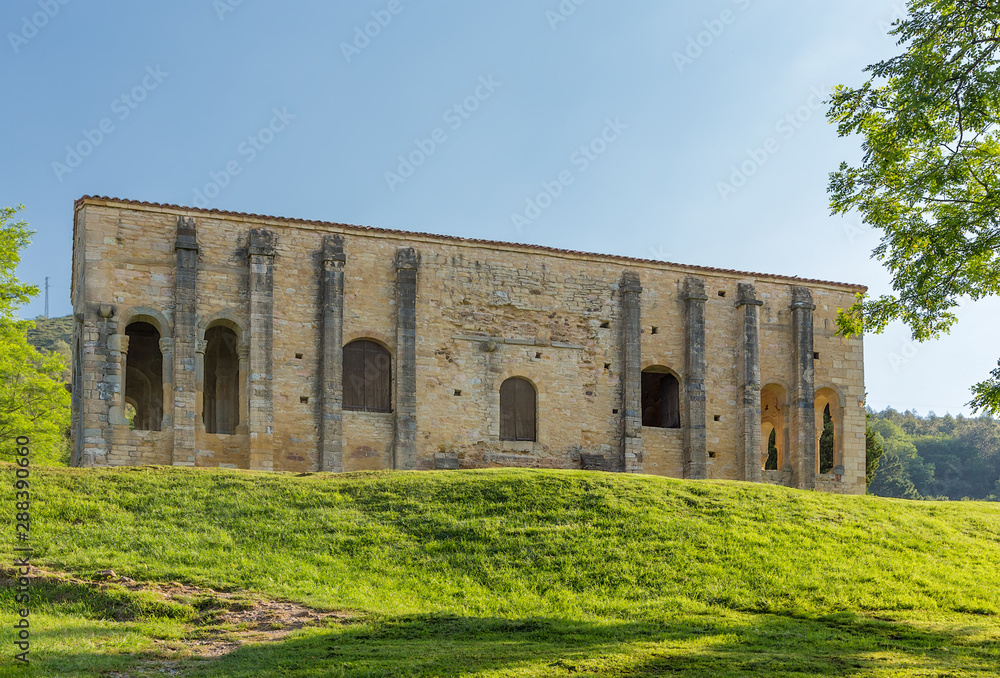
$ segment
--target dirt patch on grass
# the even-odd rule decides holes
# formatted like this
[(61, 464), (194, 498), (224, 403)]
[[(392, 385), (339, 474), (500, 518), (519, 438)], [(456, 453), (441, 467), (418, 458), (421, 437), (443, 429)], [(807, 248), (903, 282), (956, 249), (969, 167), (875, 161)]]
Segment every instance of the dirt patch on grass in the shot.
[(165, 584), (143, 584), (120, 576), (114, 583), (130, 590), (151, 591), (166, 599), (193, 607), (199, 614), (192, 622), (194, 627), (187, 643), (193, 654), (206, 658), (215, 658), (229, 653), (245, 643), (275, 641), (305, 626), (321, 626), (330, 623), (341, 623), (355, 619), (355, 614), (342, 611), (320, 611), (291, 601), (267, 598), (261, 595), (247, 592), (221, 592), (174, 582)]
[[(95, 614), (116, 621), (129, 621), (146, 615), (175, 617), (183, 615), (189, 631), (181, 641), (159, 641), (165, 655), (186, 654), (195, 659), (213, 659), (227, 654), (247, 643), (264, 643), (278, 640), (303, 627), (347, 623), (357, 620), (359, 615), (349, 611), (327, 611), (310, 608), (288, 600), (269, 598), (260, 594), (243, 591), (226, 592), (174, 582), (164, 583), (139, 582), (106, 569), (89, 581), (68, 574), (31, 567), (30, 575), (36, 588), (48, 586), (55, 601), (64, 596), (85, 597), (92, 600)], [(137, 675), (182, 675), (183, 666), (174, 662), (158, 662), (154, 665), (143, 666)], [(0, 587), (14, 586), (15, 572), (5, 568), (0, 574)], [(108, 678), (129, 678), (130, 674), (111, 674)], [(124, 592), (133, 592), (140, 595), (130, 597)]]

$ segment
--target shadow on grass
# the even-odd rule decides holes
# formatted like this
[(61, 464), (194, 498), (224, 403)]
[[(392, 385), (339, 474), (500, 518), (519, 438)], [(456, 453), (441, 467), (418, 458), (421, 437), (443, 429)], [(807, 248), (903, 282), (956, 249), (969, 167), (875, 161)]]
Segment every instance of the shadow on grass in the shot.
[[(758, 675), (780, 676), (929, 675), (995, 676), (1000, 662), (1000, 623), (995, 618), (948, 615), (936, 626), (878, 619), (846, 613), (811, 618), (735, 612), (720, 609), (708, 614), (665, 613), (662, 619), (593, 622), (545, 618), (511, 619), (465, 617), (450, 615), (417, 615), (369, 619), (341, 625), (309, 628), (270, 643), (246, 645), (218, 659), (185, 661), (183, 676), (237, 678), (265, 676), (463, 676), (495, 673), (530, 676), (651, 676), (676, 675), (717, 677)], [(46, 611), (81, 621), (49, 630), (39, 626), (33, 636), (41, 675), (97, 676), (162, 662), (167, 654), (137, 650), (146, 634), (134, 625), (143, 621), (164, 625), (181, 633), (196, 611), (192, 607), (111, 586), (106, 588), (50, 580), (38, 582), (34, 593)], [(0, 609), (12, 609), (12, 590), (0, 587)], [(94, 626), (89, 620), (120, 622), (121, 626)], [(138, 634), (134, 644), (121, 642), (124, 633)], [(79, 651), (91, 641), (101, 650), (95, 652)]]
[(266, 666), (268, 675), (297, 676), (455, 676), (504, 671), (511, 675), (539, 676), (546, 675), (684, 676), (809, 675), (851, 676), (880, 671), (921, 674), (934, 670), (945, 675), (994, 675), (1000, 660), (995, 627), (989, 640), (973, 639), (973, 630), (929, 631), (905, 623), (881, 621), (845, 614), (816, 619), (800, 619), (768, 615), (727, 615), (723, 617), (690, 615), (657, 622), (588, 623), (545, 619), (511, 620), (425, 615), (388, 619), (335, 629), (316, 629), (267, 645), (245, 646), (224, 657), (199, 665), (190, 676), (257, 677)]
[[(185, 621), (192, 619), (197, 613), (192, 606), (162, 599), (158, 594), (146, 591), (133, 591), (116, 584), (92, 584), (48, 578), (33, 577), (30, 591), (36, 607), (49, 608), (62, 614), (75, 614), (88, 619), (98, 619), (123, 622), (157, 618)], [(10, 580), (0, 580), (0, 605), (10, 605), (14, 594)]]

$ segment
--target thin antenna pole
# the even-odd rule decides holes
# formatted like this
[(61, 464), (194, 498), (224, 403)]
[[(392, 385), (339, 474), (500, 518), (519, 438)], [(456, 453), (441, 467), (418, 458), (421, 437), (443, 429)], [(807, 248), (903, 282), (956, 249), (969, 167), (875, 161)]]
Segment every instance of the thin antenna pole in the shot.
[(45, 305), (44, 314), (45, 318), (49, 318), (49, 279), (48, 275), (45, 279)]

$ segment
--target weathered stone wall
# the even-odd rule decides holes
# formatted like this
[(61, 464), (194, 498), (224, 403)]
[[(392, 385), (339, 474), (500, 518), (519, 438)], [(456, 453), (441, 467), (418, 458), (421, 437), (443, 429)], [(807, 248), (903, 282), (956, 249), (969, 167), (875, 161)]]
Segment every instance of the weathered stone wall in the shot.
[[(81, 465), (189, 462), (199, 465), (296, 471), (511, 466), (621, 470), (676, 476), (760, 480), (852, 493), (864, 492), (864, 390), (861, 340), (836, 336), (835, 311), (852, 303), (857, 287), (565, 252), (547, 252), (528, 247), (88, 198), (78, 203), (74, 259), (74, 299), (81, 356), (76, 458)], [(778, 383), (791, 400), (799, 392), (805, 362), (812, 363), (813, 388), (836, 391), (841, 404), (842, 453), (832, 474), (805, 473), (793, 439), (788, 455), (795, 468), (760, 473), (760, 387)], [(164, 431), (130, 431), (124, 415), (120, 338), (135, 319), (152, 323), (160, 332), (164, 358)], [(240, 423), (234, 435), (206, 434), (201, 416), (205, 331), (216, 323), (234, 329), (240, 346)], [(342, 346), (362, 337), (384, 345), (393, 359), (393, 413), (342, 410)], [(638, 371), (652, 367), (673, 373), (680, 381), (682, 429), (641, 427)], [(512, 375), (529, 379), (537, 390), (537, 441), (500, 441), (499, 390)], [(812, 294), (812, 350), (807, 354), (802, 307), (793, 315), (793, 288)], [(194, 361), (178, 364), (179, 329), (192, 341)], [(177, 276), (178, 261), (189, 261), (195, 284)], [(803, 437), (808, 428), (801, 419), (782, 435)], [(193, 422), (191, 444), (176, 422)]]

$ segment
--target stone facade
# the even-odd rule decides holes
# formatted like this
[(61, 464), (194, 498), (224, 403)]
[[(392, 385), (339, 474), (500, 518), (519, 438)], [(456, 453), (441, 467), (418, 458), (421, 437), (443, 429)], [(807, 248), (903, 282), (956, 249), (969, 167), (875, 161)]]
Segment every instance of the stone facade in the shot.
[[(512, 466), (589, 469), (764, 482), (846, 493), (865, 492), (865, 427), (862, 341), (837, 336), (835, 317), (864, 287), (511, 244), (91, 197), (76, 203), (72, 295), (75, 314), (73, 464), (84, 466), (163, 464), (300, 472)], [(360, 339), (384, 349), (391, 391), (390, 407), (361, 407), (349, 400), (376, 383), (345, 390), (349, 368), (344, 347)], [(516, 405), (535, 418), (531, 440), (503, 434), (500, 386), (511, 378), (529, 380), (536, 398)], [(227, 359), (238, 376), (234, 386), (212, 372)], [(834, 453), (819, 459), (825, 421)], [(212, 346), (224, 332), (233, 347)]]

